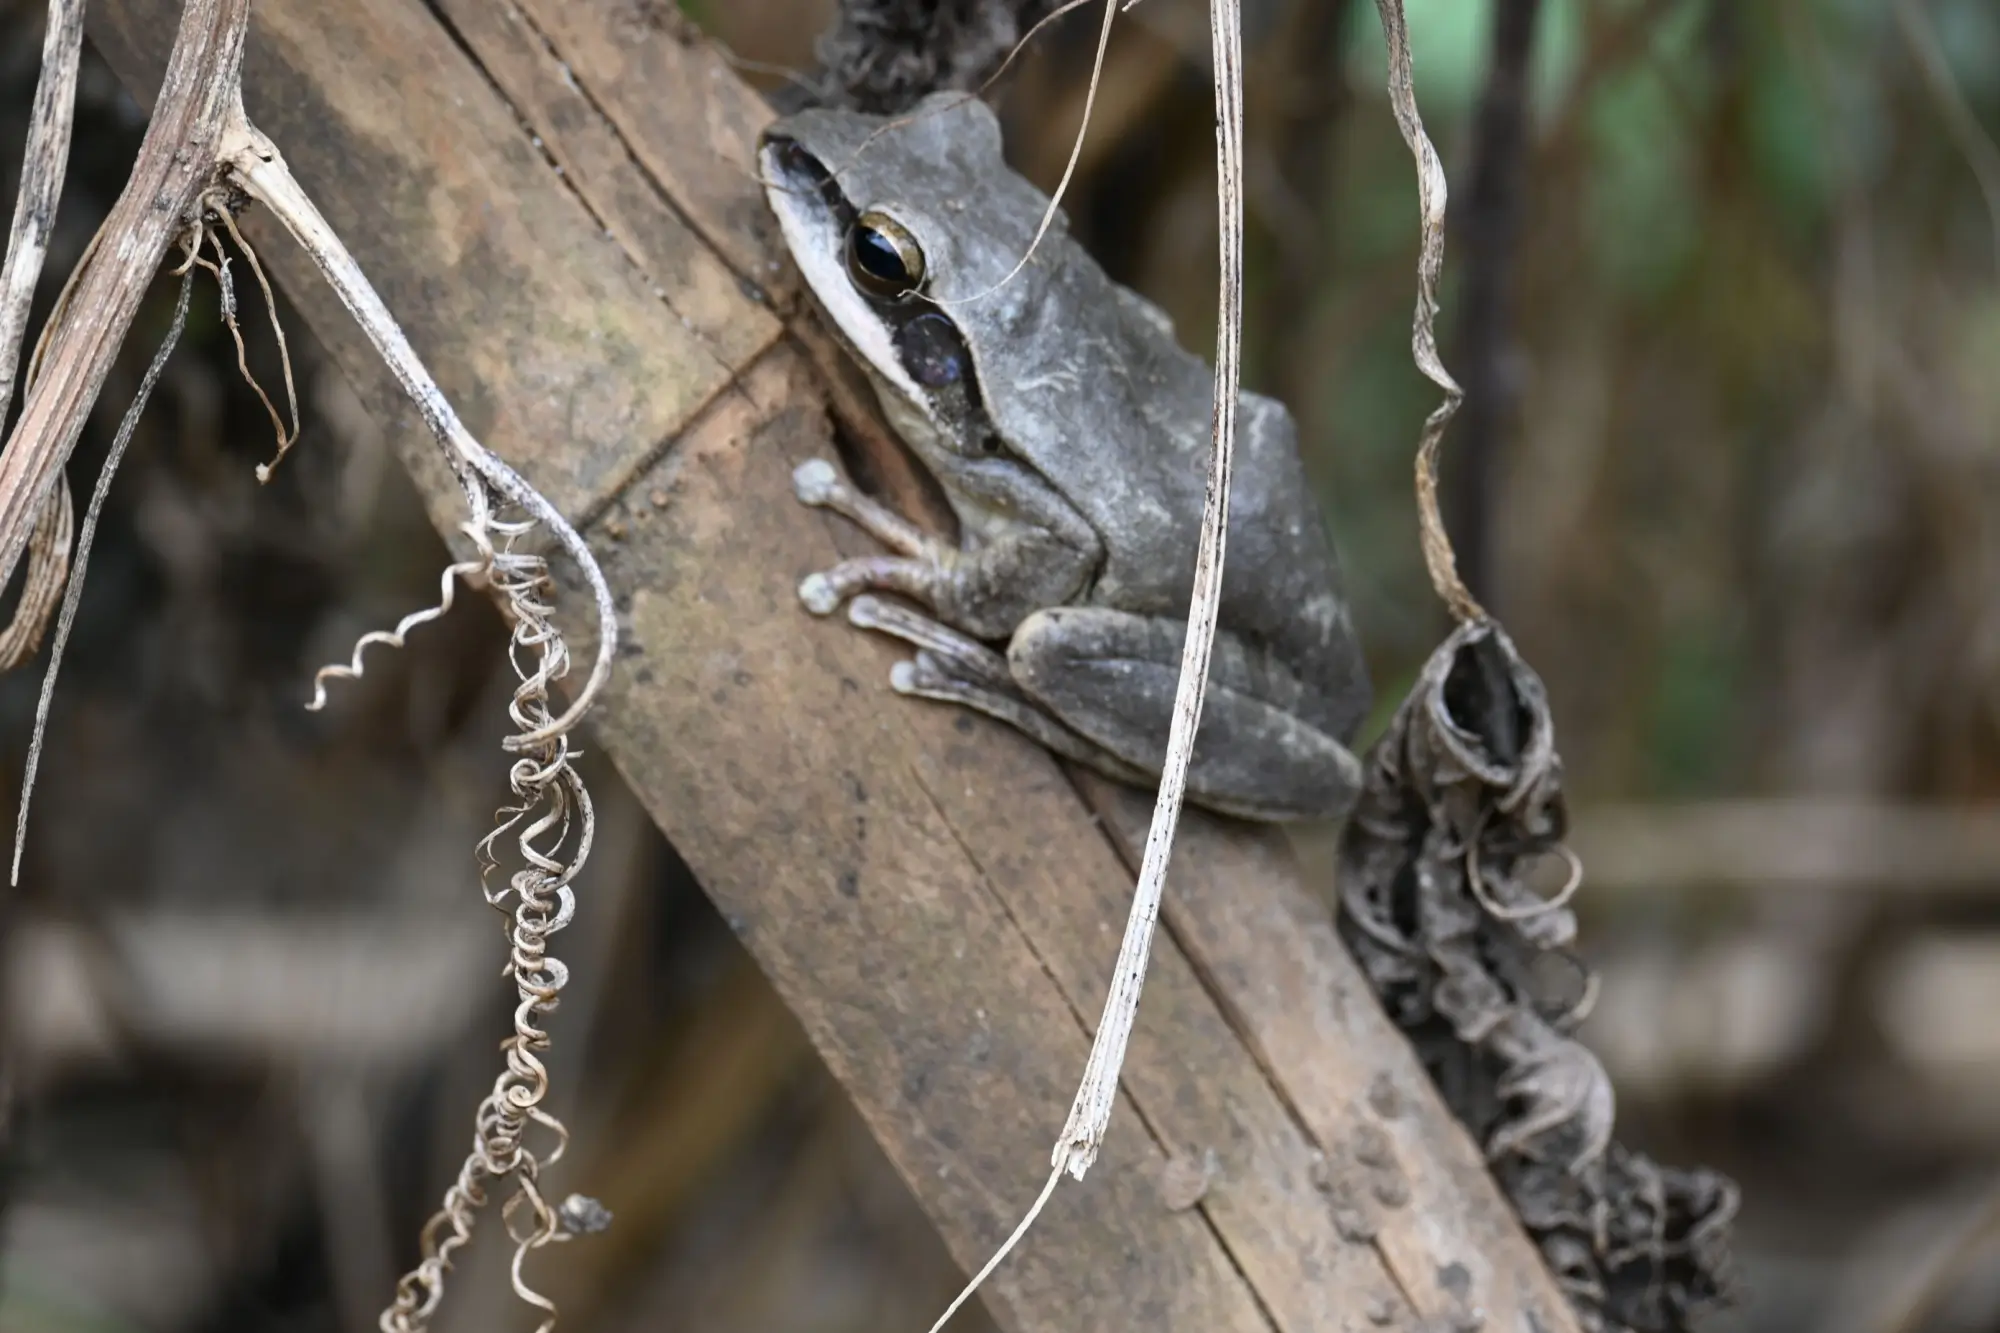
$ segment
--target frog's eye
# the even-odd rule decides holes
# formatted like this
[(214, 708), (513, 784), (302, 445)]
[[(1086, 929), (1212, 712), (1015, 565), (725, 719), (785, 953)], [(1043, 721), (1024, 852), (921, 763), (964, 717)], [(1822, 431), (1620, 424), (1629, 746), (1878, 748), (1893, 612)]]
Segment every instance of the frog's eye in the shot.
[(885, 300), (896, 300), (911, 294), (922, 285), (925, 277), (925, 262), (922, 250), (906, 228), (882, 212), (870, 211), (860, 215), (849, 232), (846, 257), (850, 280), (866, 294)]

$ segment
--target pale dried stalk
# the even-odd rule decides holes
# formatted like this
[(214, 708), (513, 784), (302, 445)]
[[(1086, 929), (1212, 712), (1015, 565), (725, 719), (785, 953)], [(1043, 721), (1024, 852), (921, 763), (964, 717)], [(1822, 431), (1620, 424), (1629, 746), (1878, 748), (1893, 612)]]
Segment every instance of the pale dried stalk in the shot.
[(1418, 269), (1419, 289), (1413, 325), (1412, 352), (1417, 368), (1444, 392), (1445, 398), (1424, 422), (1416, 456), (1415, 480), (1422, 549), (1432, 584), (1455, 618), (1463, 623), (1487, 618), (1459, 576), (1453, 550), (1439, 511), (1437, 457), (1446, 427), (1462, 401), (1463, 391), (1443, 365), (1436, 340), (1437, 289), (1443, 260), (1447, 183), (1439, 157), (1424, 129), (1414, 94), (1411, 50), (1402, 0), (1376, 0), (1388, 57), (1387, 87), (1395, 119), (1417, 165), (1421, 234)]
[(1215, 0), (1210, 9), (1217, 113), (1218, 206), (1220, 247), (1218, 317), (1211, 455), (1189, 617), (1164, 769), (1120, 954), (1086, 1072), (1054, 1156), (1054, 1165), (1081, 1179), (1097, 1155), (1115, 1103), (1118, 1082), (1143, 983), (1186, 784), (1186, 776), (1201, 713), (1220, 602), (1240, 384), (1243, 260), (1243, 103), (1240, 16), (1236, 0)]
[[(83, 0), (50, 0), (37, 90), (23, 161), (22, 176), (4, 264), (0, 269), (0, 421), (11, 409), (28, 315), (44, 262), (64, 179), (74, 113), (75, 89), (82, 40)], [(37, 651), (67, 574), (74, 511), (66, 483), (62, 483), (44, 504), (28, 544), (28, 570), (12, 622), (0, 634), (0, 671), (17, 665)]]
[[(1203, 703), (1220, 601), (1239, 396), (1243, 269), (1243, 98), (1239, 0), (1211, 0), (1210, 9), (1217, 120), (1219, 244), (1218, 322), (1210, 462), (1186, 636), (1162, 776), (1131, 908), (1111, 983), (1078, 1091), (1052, 1154), (1050, 1174), (1040, 1194), (1017, 1227), (930, 1329), (935, 1333), (964, 1305), (1033, 1225), (1065, 1171), (1081, 1181), (1100, 1151), (1116, 1103), (1119, 1082), (1143, 987)], [(1108, 5), (1104, 38), (1108, 38), (1111, 9)]]
[(11, 408), (29, 310), (44, 262), (64, 179), (73, 122), (75, 91), (82, 39), (82, 0), (50, 0), (37, 90), (22, 167), (22, 176), (4, 267), (0, 267), (0, 418)]
[(470, 435), (345, 247), (289, 171), (275, 145), (244, 117), (239, 99), (220, 155), (236, 183), (267, 208), (303, 247), (409, 395), (424, 422), (442, 448), (472, 510), (472, 525), (487, 525), (493, 499), (516, 506), (549, 532), (577, 563), (591, 590), (598, 621), (599, 639), (591, 673), (564, 713), (506, 742), (511, 749), (526, 750), (545, 743), (574, 728), (608, 677), (616, 650), (616, 615), (609, 586), (584, 540), (547, 499)]

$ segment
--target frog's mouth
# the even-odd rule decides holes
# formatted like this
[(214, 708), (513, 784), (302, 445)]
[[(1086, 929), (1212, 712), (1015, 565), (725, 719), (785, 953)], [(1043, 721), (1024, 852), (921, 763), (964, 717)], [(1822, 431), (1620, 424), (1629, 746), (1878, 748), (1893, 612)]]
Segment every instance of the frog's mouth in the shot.
[(1000, 439), (983, 406), (973, 354), (953, 319), (919, 292), (891, 301), (862, 292), (850, 279), (843, 262), (848, 236), (861, 214), (823, 163), (798, 141), (776, 134), (767, 138), (761, 155), (770, 200), (791, 251), (814, 294), (857, 359), (892, 390), (906, 413), (912, 409), (922, 416), (924, 430), (952, 452), (974, 456), (1000, 453)]

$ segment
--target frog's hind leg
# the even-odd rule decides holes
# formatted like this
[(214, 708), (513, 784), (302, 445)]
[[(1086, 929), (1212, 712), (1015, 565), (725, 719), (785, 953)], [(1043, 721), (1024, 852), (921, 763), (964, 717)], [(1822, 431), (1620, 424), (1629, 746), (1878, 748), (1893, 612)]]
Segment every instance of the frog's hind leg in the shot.
[[(1315, 724), (1309, 688), (1266, 651), (1224, 631), (1216, 636), (1202, 718), (1189, 773), (1189, 797), (1212, 809), (1262, 821), (1335, 817), (1347, 812), (1361, 783), (1360, 764), (1339, 738)], [(1009, 643), (1009, 675), (1019, 689), (1075, 732), (1157, 781), (1164, 762), (1186, 628), (1183, 621), (1091, 607), (1057, 607), (1037, 612), (1024, 620)]]
[(899, 604), (864, 594), (849, 603), (849, 621), (856, 626), (888, 634), (919, 649), (912, 660), (898, 663), (891, 673), (891, 685), (900, 693), (968, 707), (1014, 727), (1050, 750), (1128, 782), (1147, 783), (1147, 775), (1070, 729), (1023, 693), (1013, 682), (1007, 659), (993, 648)]

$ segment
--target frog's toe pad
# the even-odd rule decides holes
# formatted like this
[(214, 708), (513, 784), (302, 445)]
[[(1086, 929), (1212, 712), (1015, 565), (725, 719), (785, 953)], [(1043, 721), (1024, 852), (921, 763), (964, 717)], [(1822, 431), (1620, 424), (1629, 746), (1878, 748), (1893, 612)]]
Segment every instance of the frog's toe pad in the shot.
[(812, 459), (797, 465), (792, 476), (796, 498), (803, 503), (816, 506), (827, 504), (842, 486), (839, 476), (833, 465), (822, 459)]
[(838, 608), (842, 596), (832, 580), (822, 573), (814, 573), (801, 580), (798, 589), (799, 598), (809, 612), (822, 616), (830, 614)]
[(908, 660), (898, 662), (892, 667), (889, 678), (891, 687), (895, 692), (904, 695), (910, 695), (916, 692), (918, 682), (916, 664)]

